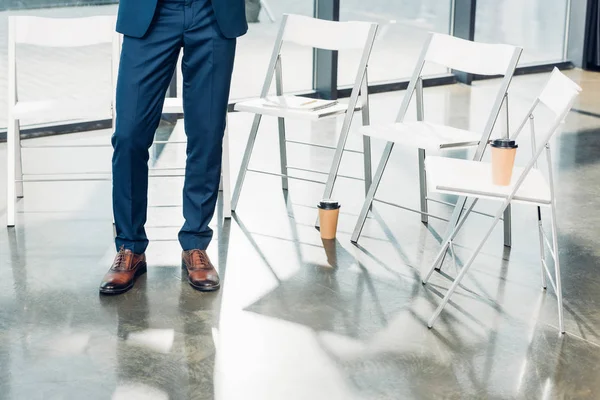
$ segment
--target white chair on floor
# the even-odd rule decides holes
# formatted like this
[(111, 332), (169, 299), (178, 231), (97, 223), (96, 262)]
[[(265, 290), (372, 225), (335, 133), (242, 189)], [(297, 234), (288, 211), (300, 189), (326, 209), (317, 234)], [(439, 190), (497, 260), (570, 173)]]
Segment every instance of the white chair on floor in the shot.
[[(493, 129), (503, 104), (507, 104), (507, 92), (522, 50), (521, 48), (502, 44), (489, 44), (473, 42), (442, 34), (432, 33), (426, 41), (405, 94), (395, 123), (384, 125), (373, 125), (362, 128), (362, 133), (367, 137), (385, 140), (387, 144), (367, 195), (351, 238), (352, 243), (357, 243), (374, 200), (391, 204), (374, 198), (394, 146), (398, 145), (418, 149), (419, 161), (420, 209), (416, 210), (394, 204), (398, 207), (420, 213), (422, 222), (428, 222), (428, 216), (435, 217), (428, 212), (428, 201), (437, 201), (427, 196), (427, 184), (425, 162), (426, 150), (436, 151), (455, 148), (476, 147), (474, 160), (480, 160)], [(423, 86), (422, 71), (426, 62), (438, 64), (453, 70), (474, 74), (492, 76), (498, 75), (504, 77), (500, 83), (495, 100), (492, 106), (485, 126), (481, 132), (477, 132), (426, 122), (424, 116)], [(417, 122), (404, 122), (413, 94), (416, 94)], [(464, 199), (459, 199), (450, 222), (449, 228), (455, 225), (464, 207)], [(505, 237), (505, 244), (510, 245), (509, 237)]]
[[(115, 30), (115, 16), (98, 16), (83, 18), (46, 18), (27, 16), (9, 16), (8, 31), (8, 102), (7, 157), (7, 226), (15, 226), (16, 200), (23, 196), (23, 182), (37, 182), (45, 180), (33, 178), (23, 179), (20, 133), (20, 121), (27, 118), (50, 117), (54, 120), (80, 120), (88, 118), (97, 119), (99, 110), (103, 110), (114, 121), (115, 115), (113, 106), (120, 48), (120, 40)], [(40, 101), (19, 101), (17, 79), (17, 44), (23, 44), (47, 47), (78, 47), (95, 45), (103, 43), (112, 43), (111, 66), (111, 74), (112, 78), (110, 95), (98, 98), (93, 95), (86, 98), (51, 99)]]
[[(369, 125), (367, 64), (376, 34), (378, 24), (365, 22), (336, 22), (295, 15), (284, 15), (275, 44), (264, 84), (259, 98), (237, 103), (234, 109), (255, 114), (251, 130), (243, 158), (232, 201), (232, 210), (236, 210), (246, 174), (249, 171), (282, 177), (282, 188), (287, 191), (289, 178), (324, 184), (319, 181), (290, 176), (288, 170), (294, 169), (321, 173), (328, 176), (325, 186), (323, 198), (331, 197), (342, 158), (345, 148), (353, 117), (360, 97), (361, 103), (363, 125)], [(284, 94), (281, 61), (281, 48), (284, 43), (293, 43), (303, 46), (334, 51), (353, 49), (363, 50), (357, 71), (356, 77), (348, 104), (341, 103), (319, 110), (303, 110), (287, 109), (265, 105), (274, 76), (276, 83), (276, 93), (279, 97)], [(287, 140), (285, 133), (285, 118), (300, 119), (315, 121), (341, 115), (345, 115), (337, 147)], [(280, 160), (280, 173), (276, 173), (249, 169), (249, 165), (262, 115), (278, 117)], [(290, 166), (287, 163), (287, 143), (320, 147), (335, 150), (332, 164), (329, 173)], [(371, 177), (370, 142), (366, 136), (363, 141), (363, 147), (365, 190), (370, 186)]]
[[(105, 110), (114, 123), (116, 117), (114, 104), (121, 46), (121, 37), (115, 30), (115, 16), (99, 16), (83, 18), (46, 18), (22, 16), (10, 16), (9, 21), (8, 50), (8, 122), (7, 143), (8, 147), (7, 168), (7, 226), (14, 226), (16, 221), (16, 204), (17, 198), (23, 197), (23, 182), (90, 181), (110, 181), (111, 177), (101, 178), (44, 178), (23, 176), (22, 167), (22, 148), (66, 147), (70, 148), (91, 147), (105, 148), (112, 147), (110, 143), (90, 145), (35, 145), (21, 146), (20, 135), (20, 121), (25, 118), (49, 116), (56, 120), (77, 120), (89, 118), (98, 118), (98, 110)], [(102, 43), (112, 43), (111, 62), (111, 95), (106, 98), (73, 98), (26, 102), (18, 101), (18, 90), (16, 70), (17, 64), (17, 44), (25, 44), (49, 47), (76, 47), (96, 45)], [(223, 167), (221, 185), (224, 195), (224, 218), (231, 218), (230, 203), (231, 196), (230, 191), (228, 137), (226, 133), (223, 145)], [(181, 99), (167, 99), (164, 108), (164, 113), (182, 113), (183, 106)], [(153, 173), (164, 169), (152, 167), (150, 177), (169, 178), (183, 176), (180, 174)], [(173, 141), (154, 141), (153, 145), (159, 144), (174, 143)]]
[[(529, 120), (532, 146), (532, 157), (524, 168), (515, 167), (510, 185), (505, 187), (491, 184), (491, 164), (486, 162), (462, 160), (439, 157), (429, 157), (426, 161), (429, 191), (457, 195), (473, 200), (443, 243), (440, 251), (422, 281), (425, 285), (436, 268), (440, 266), (444, 255), (449, 248), (479, 199), (487, 199), (502, 202), (491, 225), (483, 237), (478, 240), (473, 252), (460, 271), (428, 323), (431, 328), (454, 292), (466, 274), (504, 212), (511, 202), (527, 204), (537, 207), (540, 252), (542, 271), (542, 285), (545, 290), (548, 278), (556, 294), (558, 305), (559, 331), (564, 333), (560, 264), (558, 254), (558, 244), (556, 220), (556, 203), (549, 141), (556, 132), (570, 110), (581, 88), (555, 68), (542, 92), (536, 99), (517, 130), (511, 139), (516, 139)], [(539, 107), (543, 107), (551, 113), (549, 128), (541, 133), (537, 141), (534, 126), (534, 113)], [(552, 236), (550, 241), (542, 226), (541, 207), (549, 208)], [(547, 160), (548, 182), (537, 168), (538, 157), (545, 151)], [(555, 279), (553, 278), (545, 258), (546, 243), (554, 261)]]
[[(223, 140), (222, 148), (222, 167), (220, 189), (223, 194), (223, 218), (231, 218), (231, 186), (230, 169), (229, 146), (228, 124), (226, 124)], [(183, 114), (183, 98), (179, 97), (166, 97), (163, 107), (163, 114)], [(179, 57), (176, 72), (176, 82), (183, 82), (181, 71), (182, 52)], [(153, 144), (186, 144), (188, 141), (176, 141), (169, 140), (165, 141), (154, 141)]]

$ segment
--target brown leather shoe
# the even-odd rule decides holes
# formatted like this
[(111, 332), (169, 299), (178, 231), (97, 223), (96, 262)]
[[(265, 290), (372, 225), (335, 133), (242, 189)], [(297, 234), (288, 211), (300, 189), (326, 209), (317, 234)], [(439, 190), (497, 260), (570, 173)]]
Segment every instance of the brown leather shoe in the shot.
[(134, 254), (131, 250), (127, 249), (121, 248), (117, 254), (113, 263), (110, 269), (104, 277), (99, 288), (100, 293), (105, 294), (121, 294), (131, 289), (134, 285), (135, 281), (138, 277), (146, 272), (147, 268), (146, 259), (144, 254)]
[(218, 273), (212, 264), (205, 250), (193, 249), (195, 250), (183, 251), (182, 256), (182, 268), (186, 269), (188, 274), (188, 283), (195, 289), (201, 291), (214, 291), (219, 289), (220, 285), (220, 281)]

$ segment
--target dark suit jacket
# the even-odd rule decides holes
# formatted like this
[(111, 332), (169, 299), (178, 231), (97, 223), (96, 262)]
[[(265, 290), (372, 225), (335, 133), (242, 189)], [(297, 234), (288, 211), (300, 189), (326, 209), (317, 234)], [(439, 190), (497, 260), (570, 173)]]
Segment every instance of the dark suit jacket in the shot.
[[(120, 0), (117, 22), (117, 31), (125, 35), (140, 38), (146, 34), (154, 16), (158, 0)], [(248, 28), (245, 13), (245, 0), (211, 0), (217, 22), (224, 36), (228, 38), (234, 38), (245, 34)]]

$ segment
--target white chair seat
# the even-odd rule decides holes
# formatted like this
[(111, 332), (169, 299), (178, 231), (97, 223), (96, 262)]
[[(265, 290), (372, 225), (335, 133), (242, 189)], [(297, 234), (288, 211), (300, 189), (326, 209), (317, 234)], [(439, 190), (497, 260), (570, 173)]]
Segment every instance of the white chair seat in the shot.
[(179, 114), (183, 113), (183, 100), (184, 99), (175, 97), (169, 98), (171, 97), (166, 97), (165, 100), (163, 107), (163, 113), (168, 114)]
[(79, 120), (90, 118), (96, 118), (105, 114), (110, 119), (111, 111), (111, 100), (108, 98), (98, 98), (94, 99), (86, 98), (71, 98), (64, 99), (37, 101), (19, 101), (13, 109), (13, 116), (15, 119), (40, 118), (50, 119), (56, 121)]
[[(319, 110), (313, 111), (293, 110), (267, 106), (264, 105), (264, 99), (258, 98), (254, 98), (242, 102), (236, 103), (234, 109), (237, 111), (249, 112), (251, 113), (286, 118), (312, 120), (318, 120), (324, 118), (345, 114), (349, 104), (341, 103)], [(361, 110), (357, 106), (356, 111)]]
[[(509, 196), (524, 169), (520, 167), (514, 167), (512, 178), (510, 186), (500, 186), (492, 184), (492, 167), (491, 163), (466, 160), (434, 156), (430, 156), (425, 159), (429, 190), (433, 192), (452, 194), (463, 196), (492, 199), (504, 199)], [(549, 205), (551, 201), (550, 188), (542, 174), (538, 169), (532, 169), (529, 173), (513, 199), (516, 202), (532, 203), (540, 205)]]
[(450, 147), (461, 147), (478, 145), (482, 135), (470, 131), (423, 121), (414, 121), (381, 125), (365, 126), (360, 130), (363, 135), (381, 139), (401, 145), (429, 150), (437, 150)]

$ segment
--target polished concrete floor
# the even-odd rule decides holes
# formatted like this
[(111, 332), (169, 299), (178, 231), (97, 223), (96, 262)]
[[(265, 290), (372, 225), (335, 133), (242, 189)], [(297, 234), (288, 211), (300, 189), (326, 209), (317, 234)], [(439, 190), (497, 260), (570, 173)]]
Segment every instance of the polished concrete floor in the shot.
[[(223, 290), (209, 295), (196, 292), (181, 278), (177, 231), (181, 223), (181, 178), (152, 178), (150, 190), (148, 272), (129, 293), (115, 297), (100, 297), (96, 289), (113, 256), (109, 182), (28, 183), (18, 206), (17, 227), (0, 229), (0, 399), (396, 399), (596, 399), (600, 397), (600, 280), (597, 272), (600, 262), (598, 198), (600, 133), (600, 75), (573, 70), (567, 73), (585, 89), (560, 134), (552, 142), (558, 194), (559, 253), (562, 261), (566, 332), (562, 337), (557, 331), (557, 309), (554, 292), (541, 290), (535, 210), (519, 204), (513, 207), (513, 247), (502, 246), (502, 230), (498, 227), (432, 331), (425, 324), (457, 272), (450, 262), (424, 287), (419, 275), (434, 258), (446, 225), (441, 219), (422, 224), (418, 215), (381, 203), (376, 204), (357, 248), (348, 241), (362, 201), (362, 182), (340, 178), (334, 195), (342, 204), (338, 239), (323, 242), (313, 226), (322, 186), (293, 180), (286, 194), (280, 188), (280, 178), (249, 173), (235, 218), (223, 221), (221, 205), (212, 225), (216, 233), (209, 253), (224, 279)], [(455, 85), (425, 89), (426, 118), (460, 127), (481, 128), (498, 81), (484, 81), (469, 87)], [(109, 171), (111, 150), (107, 149), (24, 149), (25, 172), (49, 178), (74, 170), (85, 178), (106, 176), (93, 171)], [(415, 151), (396, 148), (377, 197), (416, 209), (418, 200)], [(341, 120), (287, 123), (290, 138), (334, 145)], [(511, 91), (511, 122), (514, 127), (548, 75), (516, 76)], [(252, 167), (278, 170), (276, 122), (265, 117)], [(231, 156), (234, 176), (238, 171), (252, 116), (236, 112), (230, 115)], [(326, 170), (332, 155), (328, 150), (290, 144), (289, 165)], [(109, 130), (28, 140), (23, 145), (109, 143)], [(372, 96), (372, 123), (393, 121), (404, 91)], [(491, 220), (475, 214), (456, 243), (459, 266)], [(186, 149), (173, 143), (152, 149), (152, 167), (180, 168)], [(342, 174), (360, 176), (360, 155), (348, 153), (342, 165)], [(164, 125), (158, 135), (175, 140), (182, 135), (181, 127)], [(0, 224), (5, 225), (5, 176), (0, 176)], [(357, 117), (349, 147), (360, 149)], [(517, 163), (527, 160), (528, 140), (522, 140)], [(452, 210), (437, 204), (431, 210), (446, 219)], [(477, 210), (490, 213), (497, 204), (483, 202)], [(7, 147), (0, 145), (0, 160), (5, 161)], [(383, 144), (376, 141), (374, 152), (377, 159)], [(325, 179), (322, 174), (306, 174), (313, 179)]]

